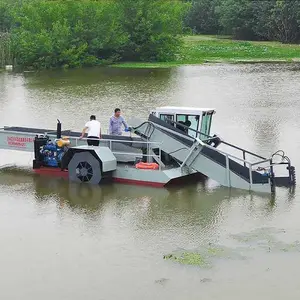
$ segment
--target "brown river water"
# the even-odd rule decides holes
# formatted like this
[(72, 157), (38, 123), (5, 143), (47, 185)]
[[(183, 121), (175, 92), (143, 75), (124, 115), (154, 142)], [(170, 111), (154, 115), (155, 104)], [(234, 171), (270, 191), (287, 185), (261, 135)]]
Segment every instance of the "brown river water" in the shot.
[[(29, 172), (33, 154), (1, 150), (0, 165), (13, 164), (17, 167), (1, 170), (0, 175), (0, 262), (1, 269), (0, 296), (2, 300), (83, 300), (113, 300), (117, 299), (144, 300), (213, 300), (263, 300), (300, 299), (300, 189), (277, 188), (275, 196), (262, 195), (220, 187), (212, 181), (167, 189), (159, 189), (117, 184), (106, 186), (93, 186), (72, 184), (62, 180), (34, 176)], [(300, 69), (298, 65), (210, 65), (181, 67), (173, 69), (131, 70), (109, 68), (20, 74), (0, 73), (0, 127), (7, 125), (55, 128), (57, 117), (61, 120), (65, 129), (80, 130), (90, 115), (95, 112), (106, 132), (108, 120), (115, 107), (120, 107), (128, 120), (132, 117), (146, 118), (150, 109), (164, 105), (207, 107), (215, 108), (217, 112), (213, 119), (212, 132), (220, 135), (223, 139), (264, 156), (269, 156), (278, 149), (283, 149), (296, 167), (296, 176), (300, 170)], [(165, 254), (186, 252), (199, 253), (204, 262), (187, 265), (163, 258)]]

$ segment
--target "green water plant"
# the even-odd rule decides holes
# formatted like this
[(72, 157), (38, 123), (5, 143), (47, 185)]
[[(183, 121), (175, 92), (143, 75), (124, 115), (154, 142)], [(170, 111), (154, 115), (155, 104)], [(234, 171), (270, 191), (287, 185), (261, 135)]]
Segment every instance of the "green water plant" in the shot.
[(288, 243), (284, 242), (279, 239), (280, 235), (287, 233), (284, 229), (280, 229), (269, 227), (264, 228), (260, 228), (247, 232), (232, 235), (233, 238), (239, 242), (244, 244), (247, 249), (254, 250), (252, 249), (258, 250), (262, 250), (268, 252), (300, 252), (300, 241), (295, 241)]
[(191, 265), (203, 267), (210, 267), (210, 263), (199, 253), (191, 252), (182, 252), (184, 253), (172, 254), (164, 255), (163, 259), (171, 260), (177, 262), (181, 264), (187, 265)]
[(198, 266), (204, 268), (211, 268), (215, 260), (226, 259), (243, 259), (244, 257), (235, 249), (219, 245), (215, 245), (210, 242), (207, 246), (203, 246), (199, 247), (196, 251), (179, 251), (162, 256), (165, 260), (169, 260), (185, 265), (189, 265)]

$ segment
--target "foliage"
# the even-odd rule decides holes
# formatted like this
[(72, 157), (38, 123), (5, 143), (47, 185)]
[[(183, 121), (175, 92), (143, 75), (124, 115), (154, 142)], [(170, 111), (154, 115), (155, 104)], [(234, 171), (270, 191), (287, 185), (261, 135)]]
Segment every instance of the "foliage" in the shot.
[(231, 34), (237, 39), (241, 39), (250, 40), (255, 39), (255, 33), (253, 27), (255, 20), (253, 13), (253, 2), (248, 0), (223, 0), (221, 4), (220, 11), (221, 12), (220, 17), (220, 22), (224, 29), (224, 32)]
[(92, 66), (100, 64), (124, 63), (158, 63), (165, 66), (188, 62), (223, 59), (289, 59), (298, 57), (298, 49), (248, 43), (240, 44), (222, 40), (203, 40), (186, 44), (179, 35), (188, 27), (195, 33), (216, 34), (224, 33), (230, 35), (235, 39), (248, 40), (279, 41), (283, 43), (300, 43), (300, 1), (280, 0), (270, 0), (266, 1), (254, 0), (68, 0), (1, 0), (0, 5), (0, 59), (2, 64), (15, 62), (24, 68), (46, 68)]
[(6, 65), (11, 65), (13, 60), (12, 56), (11, 45), (11, 41), (10, 34), (8, 33), (1, 33), (0, 31), (0, 68), (2, 68)]
[(221, 32), (232, 35), (235, 39), (254, 40), (274, 40), (286, 43), (296, 43), (300, 41), (300, 1), (282, 0), (270, 0), (266, 1), (254, 0), (192, 0), (192, 8), (188, 15), (187, 24), (198, 33), (205, 33), (216, 34)]
[(180, 43), (180, 39), (177, 33), (182, 33), (183, 28), (182, 24), (187, 6), (182, 4), (180, 1), (164, 0), (121, 0), (119, 3), (120, 9), (123, 13), (122, 24), (124, 30), (128, 37), (128, 42), (124, 48), (123, 59), (129, 61), (166, 61), (173, 60)]
[[(300, 41), (300, 1), (290, 1), (286, 0), (284, 1), (273, 1), (273, 6), (269, 7), (267, 6), (265, 10), (266, 11), (265, 18), (267, 19), (266, 26), (267, 29), (270, 34), (269, 34), (268, 38), (278, 40), (284, 43), (296, 42)], [(262, 23), (262, 20), (259, 21)]]
[(185, 20), (186, 24), (192, 29), (194, 33), (209, 34), (217, 33), (221, 29), (220, 25), (219, 16), (219, 6), (221, 2), (220, 0), (193, 0), (191, 8), (188, 13)]
[(184, 16), (187, 4), (174, 0), (101, 0), (97, 1), (89, 0), (74, 1), (68, 0), (26, 0), (21, 5), (10, 7), (10, 13), (12, 32), (12, 40), (13, 52), (18, 64), (23, 67), (44, 68), (88, 66), (119, 61), (166, 61), (173, 60), (180, 46), (180, 39), (178, 34), (182, 33)]
[(6, 0), (2, 0), (0, 3), (0, 32), (7, 32), (11, 29), (12, 19), (11, 13), (13, 5), (12, 3), (11, 3)]

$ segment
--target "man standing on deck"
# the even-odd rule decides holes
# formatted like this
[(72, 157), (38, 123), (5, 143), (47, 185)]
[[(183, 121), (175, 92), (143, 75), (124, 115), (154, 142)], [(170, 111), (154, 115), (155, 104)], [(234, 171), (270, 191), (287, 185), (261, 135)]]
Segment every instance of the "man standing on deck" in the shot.
[(101, 137), (101, 126), (100, 122), (96, 120), (96, 116), (95, 115), (91, 115), (90, 117), (90, 121), (88, 121), (83, 129), (80, 139), (82, 139), (87, 131), (88, 131), (87, 138), (87, 144), (90, 146), (99, 146), (99, 144)]
[(110, 119), (109, 124), (109, 134), (112, 135), (122, 135), (122, 123), (124, 126), (126, 131), (127, 129), (128, 131), (128, 126), (125, 120), (121, 115), (121, 110), (118, 108), (116, 108), (114, 114)]

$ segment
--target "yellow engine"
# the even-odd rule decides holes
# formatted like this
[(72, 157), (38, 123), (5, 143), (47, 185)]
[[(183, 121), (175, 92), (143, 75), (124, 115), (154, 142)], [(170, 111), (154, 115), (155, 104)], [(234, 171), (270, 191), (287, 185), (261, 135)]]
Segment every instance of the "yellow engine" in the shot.
[(57, 146), (61, 148), (67, 146), (71, 145), (70, 144), (70, 142), (69, 137), (62, 137), (62, 138), (57, 140), (56, 142)]

